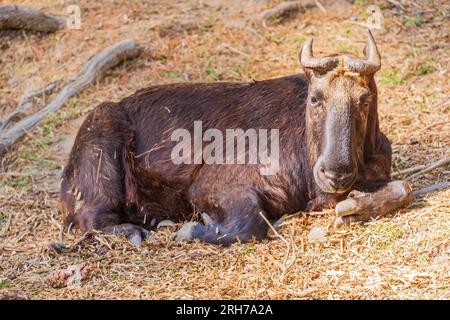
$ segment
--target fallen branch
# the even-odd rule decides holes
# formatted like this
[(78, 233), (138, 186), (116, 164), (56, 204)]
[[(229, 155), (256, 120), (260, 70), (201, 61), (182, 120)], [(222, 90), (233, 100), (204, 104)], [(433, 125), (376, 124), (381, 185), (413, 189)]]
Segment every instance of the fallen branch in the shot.
[(23, 99), (20, 105), (16, 109), (16, 110), (12, 112), (7, 116), (6, 116), (4, 120), (0, 121), (0, 131), (5, 129), (6, 127), (10, 125), (12, 121), (15, 121), (18, 117), (26, 112), (34, 106), (34, 98), (50, 95), (53, 91), (57, 88), (58, 82), (54, 82), (40, 90), (27, 95)]
[(19, 5), (11, 4), (0, 5), (0, 29), (25, 29), (43, 32), (53, 32), (63, 28), (65, 24), (65, 19), (60, 17), (53, 16), (45, 14), (35, 9)]
[(262, 12), (255, 17), (256, 20), (263, 21), (276, 20), (274, 19), (284, 18), (296, 13), (301, 12), (305, 12), (307, 8), (308, 10), (318, 5), (315, 1), (308, 1), (304, 2), (300, 1), (287, 1), (289, 2), (284, 2), (272, 8), (266, 10)]
[(405, 8), (399, 1), (393, 0), (386, 0), (394, 6), (401, 10), (405, 10)]
[(317, 0), (314, 1), (316, 6), (318, 7), (320, 11), (325, 12), (323, 13), (327, 12), (327, 11), (323, 5)]
[(397, 171), (399, 172), (394, 172), (392, 175), (392, 177), (398, 177), (398, 176), (410, 174), (416, 172), (425, 168), (426, 168), (426, 165), (418, 165), (413, 167), (411, 167), (403, 170)]
[(450, 187), (450, 182), (444, 182), (442, 183), (436, 184), (431, 186), (413, 191), (413, 196), (416, 197), (421, 196), (425, 194), (448, 188)]
[(450, 157), (445, 157), (445, 158), (427, 165), (419, 165), (396, 172), (392, 174), (392, 177), (396, 177), (402, 175), (406, 175), (414, 173), (416, 173), (410, 177), (412, 178), (420, 174), (422, 174), (428, 172), (441, 166), (443, 166), (449, 163), (450, 163)]
[(440, 160), (436, 162), (432, 163), (425, 168), (414, 174), (410, 176), (411, 179), (420, 175), (426, 173), (435, 169), (439, 167), (444, 166), (450, 163), (450, 157), (447, 156)]
[(89, 59), (78, 75), (78, 78), (66, 85), (54, 99), (41, 110), (36, 113), (26, 117), (18, 122), (11, 128), (2, 133), (0, 137), (0, 157), (6, 152), (11, 145), (45, 119), (47, 115), (58, 110), (73, 96), (78, 94), (93, 83), (103, 78), (108, 70), (125, 60), (139, 56), (147, 49), (133, 40), (125, 40), (107, 48), (95, 56)]
[(191, 21), (182, 22), (178, 21), (173, 21), (169, 23), (158, 27), (157, 26), (158, 32), (160, 37), (165, 37), (171, 35), (175, 35), (181, 33), (189, 33), (196, 30), (200, 28), (201, 26), (199, 23)]

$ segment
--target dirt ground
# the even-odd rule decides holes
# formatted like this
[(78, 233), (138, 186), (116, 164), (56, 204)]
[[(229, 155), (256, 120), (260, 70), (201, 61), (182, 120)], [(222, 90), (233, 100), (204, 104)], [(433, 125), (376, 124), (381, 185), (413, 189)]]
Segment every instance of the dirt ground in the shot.
[[(100, 102), (107, 100), (117, 101), (139, 89), (156, 84), (189, 81), (249, 81), (300, 73), (298, 57), (299, 46), (310, 34), (315, 37), (315, 51), (318, 55), (348, 50), (362, 55), (366, 35), (360, 24), (366, 22), (368, 5), (377, 4), (381, 7), (383, 29), (373, 31), (382, 55), (382, 68), (377, 75), (381, 127), (394, 145), (393, 172), (439, 160), (450, 154), (449, 94), (450, 6), (449, 1), (401, 0), (403, 10), (386, 1), (357, 1), (353, 4), (328, 6), (328, 1), (322, 1), (327, 13), (315, 8), (285, 19), (278, 18), (263, 24), (254, 21), (254, 16), (281, 1), (232, 0), (110, 1), (41, 1), (27, 0), (18, 2), (56, 15), (67, 15), (68, 4), (77, 4), (81, 9), (81, 30), (64, 29), (48, 35), (19, 31), (0, 31), (0, 119), (15, 109), (23, 95), (57, 80), (66, 83), (74, 77), (90, 56), (121, 40), (131, 38), (155, 49), (151, 56), (127, 61), (111, 71), (106, 78), (74, 98), (16, 145), (0, 162), (0, 296), (40, 299), (213, 299), (450, 299), (450, 189), (442, 190), (417, 199), (408, 207), (391, 216), (365, 224), (337, 228), (332, 224), (335, 218), (333, 210), (297, 215), (287, 221), (280, 230), (281, 237), (259, 243), (237, 244), (224, 248), (199, 242), (180, 243), (173, 240), (173, 229), (159, 229), (151, 240), (138, 249), (123, 239), (98, 235), (86, 238), (80, 232), (62, 233), (62, 220), (57, 208), (59, 176), (78, 128), (87, 112)], [(52, 272), (81, 265), (90, 271), (82, 282), (75, 280), (69, 287), (53, 288), (48, 280)], [(415, 189), (450, 180), (449, 166), (445, 166), (423, 174), (397, 177), (411, 180)], [(315, 226), (322, 226), (327, 232), (325, 241), (308, 241), (308, 232)], [(53, 97), (49, 96), (40, 100), (37, 108)], [(54, 243), (63, 243), (65, 248), (55, 248)]]

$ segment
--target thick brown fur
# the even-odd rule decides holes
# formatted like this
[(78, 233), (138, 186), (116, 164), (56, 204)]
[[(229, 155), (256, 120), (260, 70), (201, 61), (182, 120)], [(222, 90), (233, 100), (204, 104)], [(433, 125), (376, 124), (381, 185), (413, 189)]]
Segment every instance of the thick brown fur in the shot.
[[(317, 186), (311, 170), (321, 150), (323, 114), (317, 113), (314, 121), (306, 122), (308, 108), (307, 101), (310, 84), (315, 80), (301, 74), (276, 79), (247, 83), (176, 84), (156, 86), (141, 90), (117, 103), (102, 103), (90, 113), (80, 129), (62, 177), (61, 196), (61, 207), (66, 217), (66, 223), (85, 231), (92, 228), (109, 232), (125, 224), (150, 229), (156, 220), (170, 219), (179, 221), (193, 218), (197, 212), (207, 212), (215, 222), (209, 225), (197, 225), (191, 236), (212, 243), (230, 243), (238, 240), (263, 239), (268, 229), (259, 212), (274, 220), (286, 213), (332, 206), (346, 195), (325, 193)], [(174, 164), (171, 160), (171, 152), (176, 143), (170, 139), (171, 132), (178, 127), (193, 131), (193, 123), (202, 120), (203, 130), (214, 128), (224, 131), (229, 128), (280, 129), (280, 170), (274, 175), (262, 176), (259, 171), (260, 165), (238, 165)], [(358, 147), (358, 177), (353, 185), (364, 185), (365, 181), (389, 180), (391, 155), (390, 144), (379, 131), (375, 82), (372, 77), (366, 79), (367, 88), (372, 94), (364, 131), (360, 138), (364, 142)], [(342, 74), (342, 81), (351, 82)]]

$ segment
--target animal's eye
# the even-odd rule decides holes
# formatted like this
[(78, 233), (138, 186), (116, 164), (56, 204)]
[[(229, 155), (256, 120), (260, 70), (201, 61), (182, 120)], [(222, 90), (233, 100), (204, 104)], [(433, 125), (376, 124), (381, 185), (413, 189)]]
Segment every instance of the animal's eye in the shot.
[(372, 100), (371, 95), (370, 93), (365, 93), (360, 97), (359, 102), (360, 107), (367, 110), (370, 106)]
[(313, 96), (311, 96), (310, 101), (310, 103), (314, 106), (318, 105), (320, 101), (319, 100), (317, 97)]

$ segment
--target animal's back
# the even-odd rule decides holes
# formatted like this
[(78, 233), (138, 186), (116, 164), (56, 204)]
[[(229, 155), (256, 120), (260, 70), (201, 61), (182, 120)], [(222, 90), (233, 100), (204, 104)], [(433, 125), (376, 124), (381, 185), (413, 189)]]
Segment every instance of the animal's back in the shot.
[(200, 121), (203, 131), (213, 128), (220, 130), (224, 135), (227, 129), (280, 129), (281, 144), (292, 137), (285, 137), (292, 129), (305, 127), (303, 114), (308, 85), (307, 78), (303, 75), (295, 75), (287, 77), (247, 83), (213, 83), (179, 84), (156, 86), (141, 90), (129, 97), (124, 99), (120, 104), (127, 112), (135, 127), (136, 139), (135, 152), (140, 163), (148, 169), (159, 171), (168, 176), (176, 176), (190, 175), (195, 169), (195, 165), (185, 165), (181, 166), (171, 163), (171, 151), (177, 142), (171, 140), (171, 135), (174, 129), (185, 129), (192, 134), (194, 130), (194, 121)]

